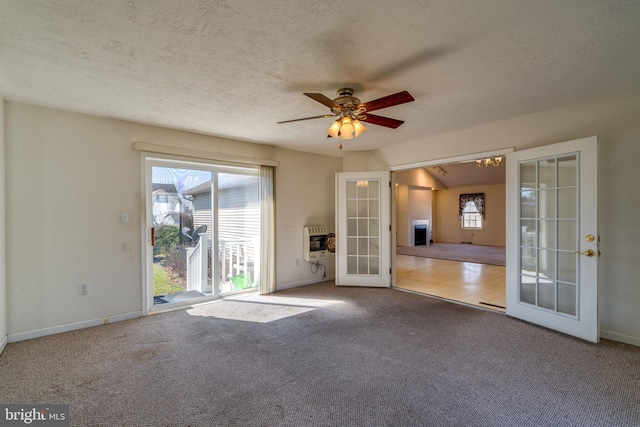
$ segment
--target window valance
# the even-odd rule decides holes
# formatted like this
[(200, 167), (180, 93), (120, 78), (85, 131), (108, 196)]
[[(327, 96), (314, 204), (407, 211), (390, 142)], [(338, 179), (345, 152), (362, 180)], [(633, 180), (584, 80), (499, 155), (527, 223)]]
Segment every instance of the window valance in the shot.
[(132, 145), (132, 149), (136, 151), (171, 155), (226, 162), (244, 164), (278, 167), (280, 162), (274, 160), (254, 158), (240, 156), (220, 153), (216, 151), (208, 151), (188, 149), (183, 148), (136, 141)]
[(459, 218), (462, 219), (464, 209), (468, 202), (473, 202), (477, 209), (483, 220), (485, 219), (485, 212), (484, 193), (474, 193), (472, 194), (460, 194), (459, 213)]

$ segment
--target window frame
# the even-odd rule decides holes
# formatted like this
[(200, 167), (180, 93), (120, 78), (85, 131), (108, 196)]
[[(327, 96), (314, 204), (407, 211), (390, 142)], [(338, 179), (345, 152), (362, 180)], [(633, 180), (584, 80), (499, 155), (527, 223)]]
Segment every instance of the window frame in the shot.
[[(462, 212), (462, 215), (460, 219), (461, 230), (484, 230), (484, 219), (473, 201), (468, 201), (465, 206)], [(471, 214), (478, 216), (473, 222), (480, 223), (480, 227), (475, 227), (465, 226), (465, 216)], [(472, 203), (475, 209), (475, 212), (465, 212), (470, 203)]]

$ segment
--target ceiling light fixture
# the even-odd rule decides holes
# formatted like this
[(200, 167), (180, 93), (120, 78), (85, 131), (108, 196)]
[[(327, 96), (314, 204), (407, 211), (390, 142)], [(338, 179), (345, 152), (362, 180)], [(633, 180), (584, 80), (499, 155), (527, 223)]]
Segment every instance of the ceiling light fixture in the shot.
[(435, 171), (443, 176), (445, 176), (447, 175), (447, 171), (445, 170), (440, 166), (436, 166), (434, 169)]
[(488, 158), (476, 160), (476, 164), (480, 167), (487, 167), (492, 166), (497, 167), (501, 164), (502, 158), (503, 157), (496, 157), (494, 158)]
[[(287, 123), (313, 119), (335, 117), (334, 121), (327, 131), (329, 137), (348, 140), (358, 136), (367, 129), (361, 122), (366, 122), (385, 127), (395, 129), (402, 125), (404, 121), (371, 114), (368, 117), (365, 113), (409, 102), (416, 100), (407, 91), (403, 91), (364, 103), (358, 98), (353, 95), (355, 91), (351, 88), (342, 88), (337, 90), (337, 98), (331, 99), (320, 93), (304, 93), (304, 95), (330, 108), (331, 114), (281, 121), (276, 123)], [(341, 141), (338, 148), (342, 148)]]
[[(327, 130), (328, 135), (335, 138), (339, 138), (341, 140), (348, 140), (357, 137), (366, 131), (366, 127), (357, 118), (362, 118), (367, 116), (362, 116), (363, 111), (355, 111), (348, 110), (341, 112), (339, 119), (335, 120)], [(342, 148), (342, 144), (340, 144), (340, 148)]]
[[(366, 128), (359, 120), (366, 120), (366, 107), (361, 103), (359, 99), (353, 96), (353, 89), (345, 88), (337, 91), (338, 97), (332, 102), (336, 105), (332, 108), (332, 112), (337, 118), (327, 130), (328, 136), (344, 140), (348, 140), (358, 136), (364, 132)], [(339, 148), (342, 149), (342, 143), (340, 143)]]

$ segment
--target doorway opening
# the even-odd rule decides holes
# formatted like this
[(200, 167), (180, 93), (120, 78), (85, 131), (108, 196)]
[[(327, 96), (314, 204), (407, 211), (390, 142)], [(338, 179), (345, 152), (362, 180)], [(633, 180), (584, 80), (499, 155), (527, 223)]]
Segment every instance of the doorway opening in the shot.
[(260, 228), (261, 221), (259, 168), (148, 158), (146, 162), (147, 186), (147, 209), (151, 235), (151, 247), (147, 261), (149, 306), (158, 307), (249, 291), (258, 289), (259, 272)]
[[(505, 179), (505, 162), (499, 162), (497, 166), (479, 167), (474, 158), (467, 156), (462, 159), (453, 159), (404, 170), (395, 171), (395, 222), (396, 226), (395, 287), (453, 301), (503, 312), (506, 306), (506, 266), (505, 257), (506, 235), (505, 202), (506, 198)], [(480, 193), (486, 197), (487, 221), (483, 221), (482, 227), (465, 227), (465, 223), (460, 219), (460, 195)], [(424, 243), (421, 235), (416, 234), (415, 224), (416, 218), (426, 218), (428, 236)]]

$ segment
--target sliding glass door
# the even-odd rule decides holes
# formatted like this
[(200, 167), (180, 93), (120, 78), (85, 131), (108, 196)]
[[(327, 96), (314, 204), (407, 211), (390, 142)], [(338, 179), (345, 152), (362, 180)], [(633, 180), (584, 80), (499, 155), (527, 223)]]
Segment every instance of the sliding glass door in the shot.
[(258, 287), (257, 267), (257, 256), (260, 246), (260, 192), (259, 171), (257, 167), (242, 167), (199, 163), (153, 158), (146, 158), (146, 168), (147, 218), (150, 250), (147, 259), (147, 285), (148, 309), (152, 306), (232, 293)]

